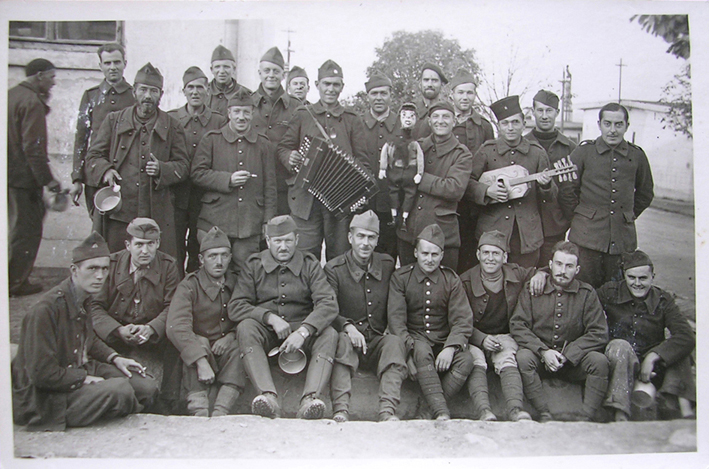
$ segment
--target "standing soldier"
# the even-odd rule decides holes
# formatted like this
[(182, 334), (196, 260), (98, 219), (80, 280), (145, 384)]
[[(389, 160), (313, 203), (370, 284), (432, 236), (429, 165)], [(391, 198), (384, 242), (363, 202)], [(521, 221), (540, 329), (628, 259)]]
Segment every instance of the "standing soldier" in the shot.
[(431, 106), (442, 99), (441, 94), (442, 86), (448, 83), (448, 80), (440, 67), (434, 63), (428, 62), (422, 66), (419, 87), (421, 96), (414, 100), (417, 111), (417, 123), (414, 132), (414, 138), (419, 139), (423, 138), (431, 134), (431, 127), (428, 120)]
[[(200, 68), (193, 66), (187, 69), (183, 76), (183, 92), (187, 100), (186, 105), (168, 112), (168, 114), (179, 121), (185, 131), (187, 155), (190, 165), (194, 158), (198, 144), (207, 132), (219, 129), (227, 123), (227, 117), (211, 110), (206, 104), (209, 98), (209, 91), (207, 78)], [(177, 259), (180, 271), (185, 269), (185, 257), (189, 258), (186, 272), (195, 271), (198, 267), (199, 244), (197, 240), (197, 220), (200, 212), (202, 191), (192, 185), (190, 179), (172, 186), (175, 199), (175, 221), (177, 248)]]
[(71, 192), (74, 196), (74, 202), (78, 204), (78, 198), (82, 191), (82, 183), (84, 187), (86, 206), (89, 214), (93, 219), (94, 211), (93, 198), (97, 188), (86, 185), (85, 166), (85, 161), (90, 143), (100, 128), (103, 121), (110, 112), (121, 110), (134, 104), (135, 100), (132, 87), (125, 79), (123, 75), (127, 61), (125, 57), (125, 50), (122, 45), (114, 43), (107, 43), (98, 48), (99, 66), (105, 78), (99, 85), (88, 89), (84, 92), (79, 109), (74, 149), (72, 180), (74, 187)]
[(218, 226), (228, 235), (232, 247), (232, 266), (235, 271), (240, 271), (249, 256), (258, 253), (264, 224), (274, 215), (276, 208), (275, 147), (265, 136), (256, 132), (252, 125), (253, 100), (251, 94), (243, 90), (229, 98), (229, 123), (218, 130), (207, 133), (199, 145), (192, 167), (191, 175), (195, 184), (205, 190), (197, 228), (200, 238), (214, 226)]
[(59, 193), (62, 187), (54, 178), (49, 166), (47, 150), (47, 136), (46, 115), (49, 111), (48, 101), (49, 93), (55, 82), (55, 66), (46, 59), (34, 59), (25, 66), (26, 80), (8, 91), (8, 145), (7, 150), (8, 170), (8, 247), (9, 295), (14, 296), (30, 295), (42, 291), (42, 286), (28, 281), (41, 243), (45, 210), (43, 195), (43, 188)]
[[(252, 126), (256, 132), (266, 135), (274, 146), (278, 144), (287, 130), (296, 108), (301, 104), (299, 100), (291, 98), (285, 91), (281, 84), (284, 72), (284, 60), (280, 51), (276, 46), (266, 52), (260, 60), (258, 72), (261, 83), (252, 96), (254, 105)], [(288, 203), (288, 186), (285, 180), (290, 177), (289, 170), (279, 161), (275, 161), (275, 168), (277, 187), (277, 205), (275, 215), (290, 214)]]
[[(533, 111), (535, 122), (535, 128), (525, 136), (526, 140), (538, 142), (546, 151), (551, 165), (567, 158), (577, 146), (555, 127), (555, 121), (559, 111), (559, 97), (552, 92), (541, 89), (533, 98)], [(558, 241), (563, 241), (571, 223), (570, 218), (566, 217), (561, 208), (556, 197), (542, 195), (539, 199), (539, 208), (542, 220), (544, 239), (537, 267), (545, 267), (551, 259), (551, 249)]]
[[(374, 174), (378, 174), (380, 169), (380, 154), (385, 143), (394, 143), (400, 124), (399, 115), (391, 110), (391, 80), (383, 75), (373, 74), (365, 84), (370, 109), (362, 117), (366, 142), (366, 147), (369, 164)], [(370, 202), (370, 206), (376, 212), (378, 219), (382, 220), (377, 250), (388, 254), (395, 259), (397, 255), (396, 242), (396, 233), (390, 208), (389, 195), (389, 186), (386, 179), (377, 179), (379, 187), (379, 192)]]
[(654, 196), (651, 168), (644, 151), (638, 146), (623, 139), (629, 125), (627, 108), (615, 103), (608, 103), (600, 109), (598, 125), (602, 135), (594, 141), (583, 141), (571, 155), (571, 160), (578, 168), (578, 179), (562, 184), (560, 188), (559, 203), (571, 219), (569, 240), (579, 245), (580, 253), (580, 264), (584, 266), (578, 277), (596, 288), (611, 280), (620, 280), (621, 253), (632, 252), (637, 248), (635, 221), (650, 204)]
[(225, 116), (227, 115), (227, 107), (230, 97), (242, 90), (246, 91), (250, 94), (252, 91), (242, 85), (238, 84), (234, 76), (236, 72), (236, 61), (231, 51), (223, 46), (219, 44), (212, 53), (210, 70), (215, 78), (209, 83), (210, 96), (208, 106), (213, 110)]
[[(485, 141), (495, 139), (492, 124), (475, 110), (473, 105), (476, 93), (476, 84), (474, 76), (462, 68), (451, 80), (450, 84), (452, 101), (455, 111), (455, 122), (453, 133), (461, 144), (465, 145), (468, 150), (474, 155)], [(461, 274), (477, 263), (475, 247), (477, 243), (475, 231), (479, 208), (471, 199), (473, 188), (472, 184), (468, 184), (465, 195), (458, 204), (458, 212), (460, 219), (459, 229), (461, 240), (461, 246), (457, 271)]]
[(90, 185), (98, 186), (105, 185), (116, 187), (120, 184), (122, 203), (120, 208), (102, 216), (93, 217), (95, 230), (103, 233), (111, 252), (122, 250), (127, 237), (126, 227), (134, 218), (145, 217), (154, 219), (160, 227), (162, 234), (161, 250), (175, 258), (177, 252), (171, 186), (188, 178), (189, 170), (184, 131), (180, 123), (158, 108), (163, 92), (163, 78), (158, 69), (148, 63), (137, 72), (134, 82), (135, 105), (109, 115), (104, 121), (89, 150), (87, 157), (87, 176)]
[[(337, 101), (344, 87), (342, 68), (332, 60), (328, 60), (318, 69), (318, 80), (316, 86), (320, 95), (320, 100), (311, 106), (299, 108), (293, 116), (292, 123), (277, 147), (278, 156), (282, 164), (294, 173), (302, 158), (297, 151), (306, 135), (324, 138), (320, 129), (325, 131), (328, 137), (339, 149), (355, 158), (366, 167), (368, 166), (363, 124), (358, 116), (352, 111), (346, 109)], [(297, 225), (301, 241), (300, 248), (311, 252), (319, 259), (321, 255), (323, 238), (326, 244), (326, 259), (329, 260), (347, 251), (348, 247), (347, 238), (349, 227), (349, 218), (339, 219), (303, 187), (289, 186), (289, 207), (293, 218)]]
[(310, 89), (308, 76), (305, 70), (298, 66), (293, 66), (291, 70), (289, 71), (287, 81), (287, 89), (288, 95), (297, 99), (301, 103), (307, 105), (312, 104), (307, 101), (307, 96)]

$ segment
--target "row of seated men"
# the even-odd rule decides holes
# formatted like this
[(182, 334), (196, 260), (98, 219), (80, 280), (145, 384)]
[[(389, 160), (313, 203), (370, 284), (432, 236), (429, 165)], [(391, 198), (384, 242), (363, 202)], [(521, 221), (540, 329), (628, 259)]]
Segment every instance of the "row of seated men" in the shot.
[[(57, 430), (141, 411), (170, 413), (184, 404), (189, 415), (215, 417), (230, 414), (249, 380), (258, 395), (250, 402), (253, 414), (274, 418), (281, 416), (280, 394), (274, 383), (268, 352), (289, 353), (301, 350), (309, 357), (298, 418), (323, 419), (329, 393), (334, 421), (348, 422), (353, 375), (358, 368), (373, 370), (379, 381), (378, 420), (396, 422), (402, 384), (407, 377), (417, 380), (424, 403), (419, 410), (419, 417), (448, 420), (450, 399), (462, 391), (469, 393), (477, 418), (488, 421), (499, 418), (491, 410), (486, 370), (490, 365), (501, 378), (506, 420), (532, 420), (522, 406), (525, 395), (543, 423), (554, 419), (541, 378), (554, 377), (583, 384), (582, 420), (594, 420), (601, 405), (613, 410), (616, 421), (630, 417), (630, 396), (636, 381), (655, 384), (660, 395), (690, 416), (695, 398), (690, 356), (695, 346), (694, 333), (669, 294), (653, 284), (654, 266), (642, 250), (623, 255), (623, 280), (609, 282), (597, 290), (576, 278), (582, 268), (578, 247), (567, 240), (556, 243), (547, 269), (526, 268), (509, 262), (509, 243), (501, 231), (483, 233), (475, 251), (480, 263), (460, 276), (441, 263), (445, 253), (445, 234), (437, 224), (429, 224), (416, 235), (415, 262), (397, 269), (391, 256), (375, 251), (382, 227), (377, 215), (372, 210), (353, 216), (348, 229), (349, 251), (330, 260), (324, 268), (314, 255), (298, 248), (301, 233), (291, 215), (274, 216), (265, 226), (266, 249), (249, 257), (237, 274), (231, 267), (232, 245), (225, 232), (214, 226), (200, 239), (200, 268), (179, 282), (177, 260), (159, 251), (162, 231), (154, 220), (140, 217), (129, 222), (124, 250), (111, 254), (104, 239), (95, 231), (73, 251), (70, 277), (49, 292), (23, 317), (19, 349), (12, 365), (14, 422), (29, 428)], [(151, 356), (155, 365), (147, 365), (135, 358)]]

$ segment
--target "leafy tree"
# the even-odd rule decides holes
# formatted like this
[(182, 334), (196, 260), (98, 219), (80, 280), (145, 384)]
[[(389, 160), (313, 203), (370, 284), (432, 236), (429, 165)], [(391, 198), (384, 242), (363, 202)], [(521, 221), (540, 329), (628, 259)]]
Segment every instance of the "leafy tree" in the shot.
[(690, 55), (689, 24), (687, 15), (635, 15), (631, 17), (630, 21), (637, 21), (645, 31), (654, 35), (662, 37), (670, 46), (666, 52), (683, 59), (689, 59)]

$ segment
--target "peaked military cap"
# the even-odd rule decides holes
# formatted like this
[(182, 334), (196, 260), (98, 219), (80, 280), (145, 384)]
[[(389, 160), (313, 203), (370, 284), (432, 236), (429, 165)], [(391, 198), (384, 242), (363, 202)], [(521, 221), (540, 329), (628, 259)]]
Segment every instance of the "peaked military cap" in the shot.
[(446, 101), (439, 101), (430, 106), (428, 113), (429, 117), (434, 112), (438, 110), (445, 110), (449, 111), (455, 115), (455, 111), (453, 106), (450, 102)]
[(274, 237), (283, 236), (293, 232), (297, 232), (297, 227), (295, 222), (290, 215), (281, 215), (273, 218), (267, 223), (266, 228), (266, 235), (270, 237)]
[(242, 87), (239, 91), (230, 97), (228, 101), (228, 107), (237, 106), (253, 106), (253, 99), (251, 93), (250, 93)]
[(293, 66), (293, 68), (289, 71), (288, 76), (288, 82), (289, 84), (292, 79), (300, 77), (305, 78), (309, 81), (309, 77), (304, 69), (298, 66)]
[(501, 99), (495, 102), (490, 105), (490, 108), (495, 115), (498, 121), (500, 121), (522, 112), (519, 102), (519, 96), (515, 95)]
[(461, 68), (457, 72), (455, 76), (451, 79), (450, 86), (451, 90), (455, 89), (456, 86), (469, 83), (475, 85), (476, 83), (474, 76), (466, 70)]
[(379, 73), (374, 73), (370, 78), (365, 84), (365, 88), (367, 93), (375, 88), (386, 86), (391, 87), (392, 83), (389, 78)]
[(211, 61), (212, 62), (219, 60), (230, 60), (235, 62), (235, 59), (231, 51), (222, 45), (218, 45), (214, 50), (212, 54)]
[(399, 113), (404, 110), (416, 111), (416, 106), (414, 103), (410, 102), (407, 102), (402, 104), (399, 110)]
[(623, 253), (621, 254), (623, 269), (625, 270), (641, 266), (648, 266), (653, 267), (653, 264), (649, 256), (644, 252), (640, 250), (637, 250), (631, 253)]
[(355, 228), (359, 228), (371, 231), (379, 234), (380, 230), (378, 217), (373, 210), (368, 210), (368, 211), (354, 216), (350, 224), (350, 229)]
[(549, 91), (545, 90), (539, 90), (535, 95), (532, 102), (538, 102), (554, 108), (558, 110), (559, 101), (559, 97), (555, 94)]
[(227, 248), (231, 249), (231, 244), (226, 234), (218, 227), (214, 226), (205, 234), (200, 243), (200, 253), (210, 249), (219, 248)]
[(418, 236), (416, 240), (424, 240), (436, 245), (442, 249), (444, 249), (445, 240), (445, 236), (442, 230), (438, 224), (432, 224), (425, 227)]
[(106, 242), (102, 236), (94, 230), (90, 235), (77, 246), (72, 252), (72, 263), (76, 264), (85, 260), (101, 257), (109, 257), (110, 252)]
[(506, 235), (498, 230), (492, 230), (494, 231), (489, 231), (482, 234), (478, 243), (478, 248), (484, 245), (488, 245), (495, 246), (501, 249), (505, 252), (509, 252), (509, 249)]
[(163, 85), (163, 77), (158, 69), (149, 62), (141, 68), (137, 73), (134, 82), (136, 84), (141, 84), (158, 87), (158, 88), (162, 89)]
[(332, 60), (328, 60), (324, 62), (318, 70), (318, 80), (325, 78), (336, 77), (343, 78), (343, 73), (341, 67), (337, 63)]
[(183, 77), (183, 87), (187, 86), (191, 82), (198, 79), (202, 78), (207, 79), (206, 75), (203, 72), (199, 67), (195, 66), (191, 66), (184, 72)]
[(148, 218), (138, 217), (131, 221), (126, 229), (127, 233), (135, 238), (152, 240), (156, 240), (160, 239), (160, 226), (152, 219)]
[(53, 63), (48, 60), (42, 58), (38, 58), (29, 62), (25, 67), (25, 73), (26, 77), (32, 76), (39, 72), (42, 72), (52, 70), (56, 68)]
[(433, 63), (429, 62), (427, 62), (422, 66), (421, 71), (421, 75), (426, 70), (431, 70), (437, 73), (443, 84), (447, 84), (448, 80), (441, 68), (437, 65)]
[(273, 47), (267, 51), (266, 51), (259, 61), (264, 62), (268, 62), (277, 65), (283, 69), (285, 66), (283, 55), (277, 47)]

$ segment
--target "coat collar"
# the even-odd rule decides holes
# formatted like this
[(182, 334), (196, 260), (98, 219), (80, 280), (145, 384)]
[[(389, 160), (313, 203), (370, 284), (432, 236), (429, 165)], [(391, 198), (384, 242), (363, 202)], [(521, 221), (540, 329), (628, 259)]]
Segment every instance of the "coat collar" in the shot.
[[(240, 136), (232, 129), (228, 123), (218, 130), (229, 143), (234, 143)], [(256, 143), (258, 137), (258, 133), (254, 129), (252, 125), (249, 130), (243, 137), (251, 143)]]
[[(131, 267), (131, 257), (130, 252), (125, 249), (116, 253), (116, 260), (117, 264), (116, 269), (116, 286), (119, 287), (123, 284), (133, 285), (133, 277), (130, 271)], [(157, 253), (155, 257), (146, 268), (142, 278), (149, 280), (154, 285), (159, 285), (160, 279), (159, 253)]]
[[(253, 95), (253, 102), (256, 107), (260, 106), (263, 101), (269, 99), (268, 95), (262, 85), (261, 83)], [(277, 93), (280, 93), (276, 99), (275, 98), (274, 104), (279, 101), (281, 101), (286, 109), (288, 109), (291, 103), (291, 98), (285, 91), (281, 85)]]
[(87, 309), (85, 305), (86, 301), (90, 298), (90, 295), (85, 295), (83, 307), (83, 314), (79, 306), (77, 288), (70, 276), (69, 277), (59, 285), (59, 292), (65, 297), (66, 301), (69, 319), (74, 320), (86, 314)]
[[(135, 122), (133, 116), (138, 105), (136, 104), (120, 112), (118, 125), (117, 123), (116, 131), (119, 135), (136, 129)], [(157, 116), (155, 124), (153, 128), (153, 133), (157, 134), (163, 141), (166, 141), (171, 117), (165, 112), (157, 108)]]
[(513, 150), (517, 150), (526, 155), (529, 151), (530, 147), (530, 142), (523, 136), (521, 142), (515, 147), (509, 146), (507, 142), (503, 138), (499, 138), (494, 142), (496, 142), (497, 150), (499, 154), (504, 154), (508, 151)]
[(628, 303), (634, 301), (643, 302), (646, 304), (647, 310), (651, 315), (654, 312), (658, 305), (662, 296), (661, 291), (658, 287), (652, 286), (644, 299), (639, 299), (633, 296), (630, 292), (626, 281), (622, 280), (619, 284), (617, 300), (618, 304)]
[(48, 104), (49, 96), (48, 94), (42, 93), (40, 91), (35, 84), (29, 81), (23, 81), (18, 85), (24, 87), (30, 90), (37, 95), (38, 99), (41, 101), (45, 108), (45, 114), (49, 114), (50, 108)]
[[(294, 255), (289, 262), (285, 265), (294, 275), (299, 276), (304, 264), (304, 255), (300, 250), (296, 250)], [(271, 254), (270, 250), (267, 249), (261, 252), (261, 262), (266, 273), (270, 273), (282, 265), (282, 264), (275, 260)]]
[(381, 281), (382, 277), (382, 268), (381, 259), (377, 253), (373, 252), (369, 267), (366, 271), (361, 268), (354, 259), (351, 248), (345, 255), (346, 264), (350, 274), (355, 282), (358, 283), (365, 274), (368, 273), (373, 276), (376, 280)]
[(439, 278), (443, 275), (440, 267), (435, 270), (430, 274), (423, 272), (418, 264), (416, 264), (413, 270), (413, 274), (415, 278), (418, 283), (422, 283), (425, 279), (429, 279), (434, 283), (438, 283)]
[[(568, 286), (562, 288), (562, 291), (569, 293), (578, 293), (580, 285), (579, 281), (575, 277)], [(544, 288), (544, 294), (547, 295), (552, 293), (556, 290), (552, 282), (552, 277), (550, 274), (547, 278)]]
[[(483, 284), (480, 263), (471, 269), (470, 274), (470, 281), (472, 292), (475, 297), (481, 297), (486, 294), (486, 291)], [(502, 268), (503, 276), (503, 280), (505, 284), (510, 283), (519, 283), (520, 279), (515, 275), (512, 274), (513, 270), (508, 264), (503, 264)]]
[[(177, 110), (177, 117), (183, 127), (187, 126), (194, 116), (189, 114), (187, 108), (187, 104)], [(210, 107), (205, 104), (204, 109), (202, 113), (196, 116), (199, 120), (202, 126), (206, 126), (209, 122), (212, 116), (213, 111)]]
[(614, 148), (610, 147), (603, 139), (602, 137), (598, 137), (595, 142), (596, 149), (598, 154), (602, 154), (608, 151), (612, 150), (620, 154), (625, 157), (629, 156), (628, 155), (629, 149), (629, 145), (627, 141), (623, 140), (619, 145)]
[(457, 115), (456, 117), (456, 121), (458, 124), (462, 124), (467, 123), (468, 120), (472, 120), (475, 125), (480, 126), (482, 125), (482, 117), (475, 109), (471, 108), (471, 113), (464, 117), (462, 121), (459, 121)]
[(334, 108), (335, 109), (326, 109), (322, 103), (323, 102), (319, 101), (311, 106), (312, 111), (316, 114), (323, 114), (328, 112), (334, 116), (337, 117), (341, 116), (344, 112), (345, 108), (338, 102)]
[[(399, 116), (390, 109), (388, 117), (383, 121), (385, 126), (390, 133), (393, 132), (399, 118)], [(370, 130), (376, 126), (380, 122), (372, 115), (371, 111), (369, 111), (364, 113), (363, 120), (365, 124)]]
[(210, 90), (212, 95), (223, 94), (221, 93), (228, 95), (234, 92), (238, 89), (238, 84), (234, 78), (232, 78), (231, 81), (224, 90), (220, 90), (217, 86), (216, 80), (214, 78), (209, 84)]
[(423, 151), (426, 152), (431, 149), (435, 145), (437, 157), (442, 157), (446, 155), (450, 152), (457, 146), (461, 143), (455, 137), (452, 132), (445, 141), (436, 144), (433, 140), (433, 135), (430, 135), (423, 140), (421, 146)]
[(108, 93), (112, 88), (116, 90), (117, 93), (121, 94), (128, 90), (132, 88), (130, 84), (122, 77), (121, 81), (116, 84), (110, 84), (104, 79), (99, 85), (99, 89), (103, 95)]
[[(202, 289), (210, 299), (210, 300), (215, 302), (221, 290), (219, 286), (210, 279), (204, 270), (204, 268), (200, 268), (196, 275), (199, 284)], [(228, 293), (233, 292), (236, 281), (235, 275), (228, 268), (227, 270), (224, 285), (228, 290)]]

